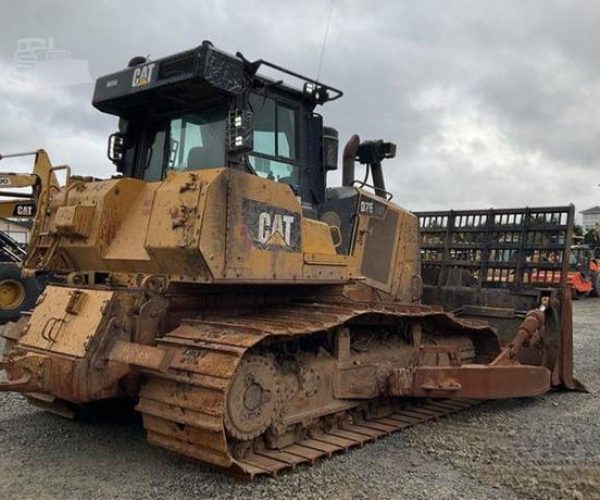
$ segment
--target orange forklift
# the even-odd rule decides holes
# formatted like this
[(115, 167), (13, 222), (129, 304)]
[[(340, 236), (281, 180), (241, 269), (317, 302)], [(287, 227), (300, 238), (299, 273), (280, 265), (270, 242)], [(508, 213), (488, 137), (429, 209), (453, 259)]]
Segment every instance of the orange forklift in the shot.
[(568, 276), (568, 282), (571, 286), (572, 292), (573, 299), (582, 299), (588, 296), (599, 297), (600, 282), (599, 265), (593, 251), (589, 246), (578, 241), (579, 237), (574, 237), (575, 244), (571, 246), (570, 259), (570, 270)]

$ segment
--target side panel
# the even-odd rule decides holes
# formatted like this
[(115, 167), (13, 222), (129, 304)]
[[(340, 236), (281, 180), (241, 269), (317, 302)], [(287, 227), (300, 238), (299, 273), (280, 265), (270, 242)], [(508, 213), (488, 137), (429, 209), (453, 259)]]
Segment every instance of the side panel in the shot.
[[(171, 282), (226, 283), (315, 283), (342, 284), (353, 278), (363, 279), (360, 266), (354, 266), (350, 274), (352, 257), (337, 253), (330, 227), (324, 222), (312, 219), (304, 220), (300, 200), (290, 186), (236, 170), (223, 168), (197, 171), (169, 172), (165, 181), (152, 183), (126, 178), (95, 182), (75, 182), (52, 198), (52, 210), (42, 215), (43, 231), (34, 243), (26, 268), (85, 273), (114, 273), (119, 282), (138, 286), (144, 275), (155, 274), (166, 275)], [(368, 259), (363, 270), (371, 276), (366, 279), (389, 291), (394, 281), (394, 265), (398, 251), (396, 243), (404, 211), (393, 206), (383, 205), (382, 215), (364, 216), (359, 253), (361, 257), (366, 243)]]
[(395, 278), (392, 282), (392, 287), (391, 291), (392, 295), (402, 302), (420, 302), (422, 297), (422, 280), (420, 272), (420, 255), (419, 242), (418, 219), (414, 214), (405, 212), (402, 217), (400, 229), (399, 247), (395, 263)]
[[(107, 257), (124, 221), (133, 216), (130, 209), (144, 188), (144, 183), (134, 179), (122, 179), (83, 184), (80, 190), (76, 185), (65, 194), (65, 189), (52, 201), (51, 206), (55, 213), (49, 230), (56, 239), (60, 238), (60, 246), (65, 252), (76, 269), (112, 270), (114, 262)], [(135, 245), (129, 248), (130, 255), (136, 254)], [(141, 246), (137, 244), (137, 250), (142, 250)], [(142, 235), (140, 230), (138, 238)], [(65, 205), (65, 195), (67, 200)]]
[(103, 316), (99, 314), (90, 314), (89, 311), (98, 311), (104, 308), (112, 298), (114, 292), (95, 290), (91, 293), (86, 291), (60, 287), (49, 286), (39, 299), (39, 304), (34, 310), (26, 332), (20, 340), (21, 345), (42, 350), (47, 350), (60, 354), (79, 357), (85, 356), (88, 343), (98, 329)]
[(395, 299), (405, 302), (413, 302), (420, 299), (420, 284), (419, 271), (417, 218), (409, 212), (391, 203), (361, 191), (358, 206), (358, 220), (356, 224), (351, 254), (356, 267), (356, 276), (363, 276), (366, 284), (392, 295)]
[(123, 221), (113, 240), (107, 250), (104, 258), (109, 268), (116, 268), (130, 272), (149, 272), (151, 268), (150, 256), (145, 247), (145, 236), (148, 232), (150, 218), (154, 197), (159, 183), (147, 183), (134, 199), (127, 205), (127, 216)]
[(366, 277), (375, 281), (388, 284), (393, 274), (393, 259), (396, 248), (396, 244), (398, 228), (401, 216), (398, 212), (388, 209), (382, 218), (370, 217), (367, 226), (367, 231), (368, 237), (365, 242), (363, 258), (361, 268), (361, 273)]
[[(179, 280), (206, 281), (211, 278), (205, 261), (199, 250), (201, 229), (206, 203), (206, 196), (211, 184), (223, 173), (222, 169), (170, 173), (157, 190), (154, 198), (148, 231), (145, 241), (146, 248), (156, 269), (165, 274), (178, 275)], [(212, 238), (219, 238), (218, 234), (212, 233)]]
[[(304, 222), (300, 203), (290, 186), (232, 170), (229, 173), (228, 195), (226, 219), (225, 279), (231, 281), (243, 281), (266, 282), (272, 281), (297, 282), (312, 280), (339, 282), (347, 278), (347, 266), (341, 265), (326, 225), (315, 221)], [(310, 259), (316, 252), (319, 263), (311, 264), (316, 259)], [(335, 263), (329, 266), (327, 255)], [(308, 248), (312, 251), (310, 256), (305, 252)], [(315, 242), (320, 242), (319, 248), (315, 248)]]
[(15, 336), (13, 331), (6, 345), (14, 344), (9, 369), (11, 379), (26, 374), (27, 382), (23, 392), (43, 393), (76, 403), (85, 403), (94, 400), (125, 396), (125, 385), (121, 386), (118, 382), (129, 375), (128, 365), (108, 360), (108, 355), (117, 339), (130, 340), (133, 332), (132, 314), (137, 310), (139, 296), (131, 292), (82, 288), (75, 288), (49, 285), (45, 290), (31, 316), (26, 322), (21, 321), (21, 333)]

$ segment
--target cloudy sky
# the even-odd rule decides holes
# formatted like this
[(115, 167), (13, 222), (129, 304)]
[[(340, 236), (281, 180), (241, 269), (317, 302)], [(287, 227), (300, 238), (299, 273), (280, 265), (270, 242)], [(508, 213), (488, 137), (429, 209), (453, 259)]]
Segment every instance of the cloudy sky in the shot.
[[(342, 143), (355, 131), (364, 139), (384, 138), (398, 144), (398, 157), (385, 165), (388, 185), (398, 203), (412, 210), (574, 204), (580, 210), (600, 203), (600, 0), (438, 0), (334, 0), (320, 79), (345, 91), (344, 98), (321, 109), (329, 125), (339, 128)], [(116, 120), (93, 109), (90, 104), (95, 77), (123, 68), (132, 55), (149, 55), (154, 59), (196, 46), (206, 39), (228, 52), (242, 51), (249, 60), (263, 58), (316, 77), (331, 0), (147, 0), (138, 2), (43, 0), (2, 1), (0, 20), (0, 153), (46, 148), (55, 163), (68, 163), (78, 173), (103, 177), (114, 172), (105, 156), (107, 136), (116, 128)], [(44, 69), (69, 77), (69, 83), (48, 75), (44, 84), (15, 76), (15, 54), (20, 40), (53, 38), (54, 48), (68, 50), (79, 65), (63, 71), (49, 62)], [(21, 170), (27, 162), (4, 161), (0, 169)]]

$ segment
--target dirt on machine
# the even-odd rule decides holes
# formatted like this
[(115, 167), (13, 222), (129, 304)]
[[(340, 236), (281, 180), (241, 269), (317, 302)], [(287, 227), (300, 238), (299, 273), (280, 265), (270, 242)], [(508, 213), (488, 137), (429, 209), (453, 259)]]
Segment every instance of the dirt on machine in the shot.
[[(205, 42), (197, 48), (159, 60), (133, 58), (126, 69), (98, 79), (92, 105), (119, 118), (118, 131), (109, 138), (109, 155), (120, 175), (101, 181), (68, 177), (63, 188), (49, 190), (46, 209), (38, 210), (24, 267), (26, 274), (49, 273), (60, 278), (47, 285), (32, 312), (2, 330), (6, 343), (2, 364), (8, 376), (0, 390), (21, 392), (34, 404), (69, 417), (95, 403), (125, 399), (135, 401), (152, 444), (246, 477), (276, 473), (364, 443), (421, 422), (447, 415), (485, 399), (538, 396), (553, 388), (580, 389), (572, 373), (571, 301), (565, 279), (557, 284), (523, 279), (527, 267), (508, 261), (495, 267), (510, 270), (519, 279), (487, 281), (492, 265), (469, 279), (457, 279), (463, 249), (481, 266), (491, 258), (476, 260), (482, 241), (458, 242), (451, 251), (446, 237), (434, 244), (446, 251), (433, 281), (422, 280), (420, 218), (392, 202), (384, 181), (385, 160), (395, 157), (395, 145), (382, 140), (364, 141), (353, 135), (343, 150), (343, 185), (327, 186), (327, 172), (337, 168), (338, 132), (326, 126), (316, 108), (342, 96), (339, 90), (263, 60), (249, 61), (242, 54), (230, 55)], [(545, 237), (522, 245), (537, 252), (549, 245), (560, 254), (559, 267), (568, 262), (574, 210), (555, 209), (564, 222), (537, 228)], [(283, 80), (300, 81), (300, 89)], [(278, 79), (261, 76), (267, 70)]]

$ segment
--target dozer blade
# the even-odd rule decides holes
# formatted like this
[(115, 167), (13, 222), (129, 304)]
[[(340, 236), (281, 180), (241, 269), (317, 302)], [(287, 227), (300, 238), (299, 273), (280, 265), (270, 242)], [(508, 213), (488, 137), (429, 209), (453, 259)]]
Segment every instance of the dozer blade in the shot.
[(584, 392), (588, 392), (587, 388), (578, 380), (574, 377), (573, 368), (573, 316), (571, 294), (570, 288), (566, 287), (563, 291), (561, 305), (561, 328), (560, 343), (558, 347), (558, 354), (555, 366), (552, 373), (552, 386), (559, 388)]
[[(423, 300), (426, 304), (439, 305), (463, 318), (492, 325), (498, 332), (502, 345), (507, 345), (511, 341), (524, 312), (538, 307), (546, 299), (551, 307), (547, 318), (544, 345), (534, 350), (524, 345), (519, 360), (522, 364), (545, 366), (551, 373), (551, 387), (559, 389), (586, 391), (585, 387), (573, 376), (573, 337), (571, 291), (568, 279), (575, 211), (573, 205), (568, 206), (422, 212), (418, 213), (421, 239), (422, 273), (424, 285)], [(518, 384), (528, 384), (525, 379)]]

